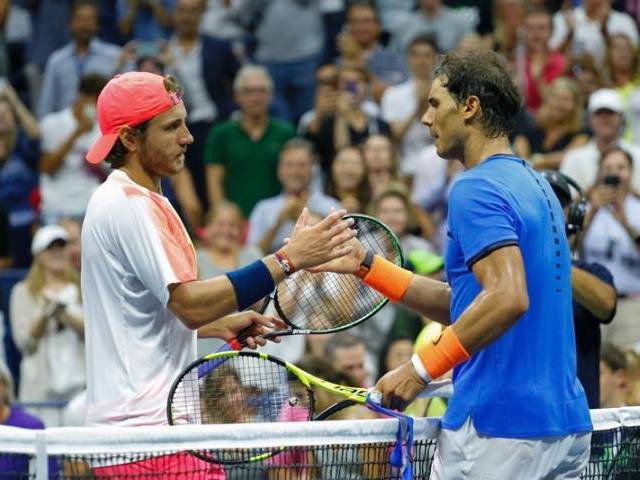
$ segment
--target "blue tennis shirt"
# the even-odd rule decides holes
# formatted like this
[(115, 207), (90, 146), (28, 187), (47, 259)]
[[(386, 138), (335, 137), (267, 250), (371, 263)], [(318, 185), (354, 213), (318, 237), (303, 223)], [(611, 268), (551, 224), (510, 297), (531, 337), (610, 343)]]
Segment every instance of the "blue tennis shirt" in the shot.
[(508, 331), (490, 345), (453, 370), (455, 393), (449, 404), (441, 425), (447, 429), (458, 429), (470, 415), (477, 432), (489, 436), (512, 438), (526, 438), (563, 435), (590, 431), (592, 427), (586, 397), (576, 373), (576, 349), (573, 320), (570, 252), (565, 234), (562, 209), (548, 182), (520, 158), (509, 155), (495, 155), (459, 175), (451, 189), (448, 216), (449, 241), (445, 259), (447, 276), (452, 289), (451, 318), (454, 323), (482, 290), (471, 269), (473, 264), (498, 248), (510, 245), (519, 246), (524, 262), (529, 300), (529, 309)]

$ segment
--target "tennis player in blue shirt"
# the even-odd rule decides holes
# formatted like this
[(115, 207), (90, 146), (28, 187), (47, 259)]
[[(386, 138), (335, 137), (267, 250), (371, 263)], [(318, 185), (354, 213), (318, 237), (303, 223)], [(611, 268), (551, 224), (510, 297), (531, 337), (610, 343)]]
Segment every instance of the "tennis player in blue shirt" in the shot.
[(576, 376), (576, 350), (573, 325), (570, 251), (566, 240), (562, 208), (547, 181), (511, 151), (508, 137), (509, 127), (521, 104), (519, 94), (497, 55), (491, 53), (447, 54), (438, 68), (428, 98), (428, 108), (421, 121), (430, 128), (439, 155), (445, 159), (462, 161), (466, 169), (455, 182), (450, 193), (448, 225), (449, 240), (446, 256), (447, 283), (414, 275), (359, 247), (351, 255), (322, 268), (359, 274), (369, 286), (437, 321), (449, 325), (438, 339), (419, 345), (411, 361), (383, 376), (376, 386), (387, 406), (401, 409), (408, 405), (427, 383), (453, 368), (454, 395), (443, 419), (430, 479), (576, 479), (588, 462), (592, 427), (585, 393)]

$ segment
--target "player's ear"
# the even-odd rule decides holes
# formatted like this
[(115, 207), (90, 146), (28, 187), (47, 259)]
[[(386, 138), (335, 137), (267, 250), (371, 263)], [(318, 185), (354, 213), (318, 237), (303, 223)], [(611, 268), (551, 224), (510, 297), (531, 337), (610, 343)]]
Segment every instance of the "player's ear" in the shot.
[(474, 95), (470, 95), (465, 101), (462, 105), (461, 112), (465, 120), (470, 121), (479, 114), (481, 106), (480, 105), (480, 99)]
[(125, 125), (125, 126), (120, 127), (119, 132), (118, 130), (119, 139), (128, 151), (132, 151), (136, 150), (136, 132), (130, 127)]

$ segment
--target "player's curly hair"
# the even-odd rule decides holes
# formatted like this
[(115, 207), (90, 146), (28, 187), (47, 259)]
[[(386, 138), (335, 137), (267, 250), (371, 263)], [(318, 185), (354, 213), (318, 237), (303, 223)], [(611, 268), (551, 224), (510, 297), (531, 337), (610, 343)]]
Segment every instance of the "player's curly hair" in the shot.
[[(111, 165), (112, 170), (125, 166), (126, 156), (129, 152), (119, 138), (118, 138), (110, 151), (104, 160)], [(176, 94), (180, 97), (182, 97), (184, 92), (183, 88), (173, 76), (167, 75), (164, 78), (164, 86), (167, 92)], [(144, 136), (148, 127), (150, 119), (141, 123), (132, 128), (136, 135)]]
[(436, 69), (435, 76), (441, 80), (451, 96), (459, 103), (465, 102), (469, 96), (477, 96), (480, 101), (481, 110), (480, 123), (485, 134), (490, 138), (494, 138), (510, 134), (513, 128), (514, 119), (522, 107), (522, 99), (506, 68), (506, 62), (502, 57), (493, 52), (478, 52), (462, 53), (452, 52), (446, 54)]

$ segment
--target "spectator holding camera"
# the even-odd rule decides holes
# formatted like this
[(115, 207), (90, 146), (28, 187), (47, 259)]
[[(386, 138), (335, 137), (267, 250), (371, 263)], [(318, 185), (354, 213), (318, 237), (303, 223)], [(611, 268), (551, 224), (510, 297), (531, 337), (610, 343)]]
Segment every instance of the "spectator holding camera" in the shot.
[[(25, 279), (17, 284), (11, 292), (10, 305), (10, 319), (15, 342), (23, 356), (20, 371), (21, 380), (18, 395), (19, 401), (68, 400), (85, 386), (84, 351), (84, 325), (79, 286), (79, 276), (71, 265), (67, 248), (68, 233), (59, 225), (48, 225), (39, 229), (34, 236), (31, 247), (34, 260)], [(47, 425), (56, 418), (43, 417)]]
[(339, 67), (338, 80), (339, 92), (335, 114), (327, 117), (321, 126), (318, 135), (307, 135), (315, 145), (316, 149), (320, 156), (322, 169), (328, 177), (331, 170), (331, 164), (336, 152), (347, 146), (358, 145), (371, 135), (380, 134), (391, 136), (391, 131), (389, 125), (376, 115), (372, 115), (364, 106), (369, 91), (369, 73), (362, 67), (352, 64), (344, 64)]
[(338, 69), (336, 65), (332, 63), (328, 63), (320, 66), (316, 71), (316, 86), (313, 109), (303, 114), (298, 123), (298, 131), (299, 135), (317, 135), (323, 122), (329, 116), (335, 114), (338, 96)]
[(623, 148), (615, 147), (601, 154), (596, 186), (589, 192), (590, 208), (586, 221), (587, 227), (583, 242), (586, 261), (596, 261), (607, 267), (614, 277), (619, 296), (618, 308), (615, 321), (603, 331), (605, 340), (623, 348), (632, 347), (640, 341), (640, 268), (640, 200), (630, 191), (631, 180), (634, 167), (631, 155)]

